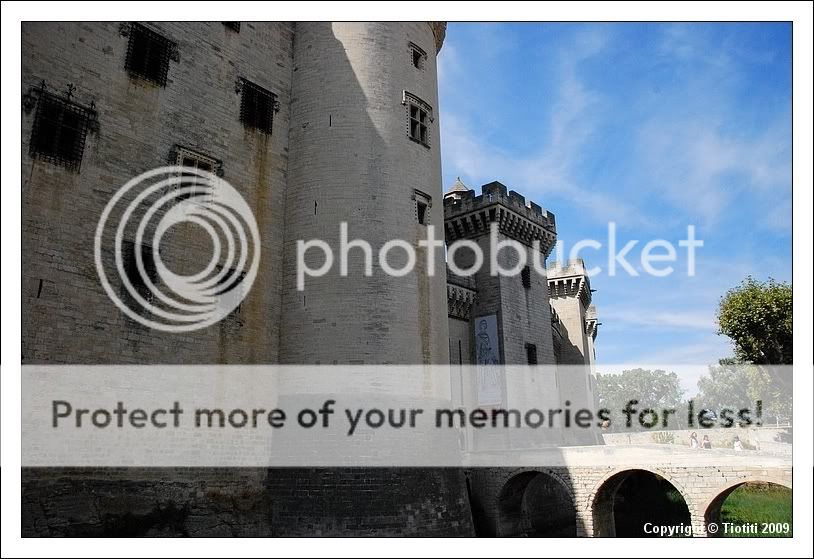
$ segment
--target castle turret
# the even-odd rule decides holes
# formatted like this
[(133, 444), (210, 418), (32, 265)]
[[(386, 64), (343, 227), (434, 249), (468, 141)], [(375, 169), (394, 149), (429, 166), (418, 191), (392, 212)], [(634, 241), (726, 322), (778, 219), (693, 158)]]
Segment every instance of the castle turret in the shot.
[[(296, 24), (291, 113), (289, 174), (286, 199), (285, 252), (280, 362), (302, 364), (412, 364), (449, 362), (443, 249), (435, 250), (435, 275), (428, 274), (425, 249), (417, 246), (431, 224), (440, 234), (443, 223), (436, 59), (445, 31), (445, 24), (421, 22), (403, 23), (346, 23), (314, 22)], [(333, 248), (336, 259), (330, 271), (323, 277), (306, 277), (304, 291), (297, 290), (297, 240), (321, 239)], [(383, 244), (392, 240), (404, 240), (417, 248), (416, 267), (403, 278), (385, 274), (377, 258)], [(340, 275), (340, 224), (347, 223), (348, 240), (361, 239), (372, 244), (372, 274), (365, 276), (365, 253), (359, 247), (348, 250), (347, 277)], [(388, 252), (389, 266), (402, 268), (405, 251), (398, 248)], [(306, 252), (308, 267), (318, 268), (325, 260), (321, 250)]]
[(450, 188), (444, 194), (444, 199), (445, 201), (449, 199), (454, 200), (460, 200), (464, 196), (468, 195), (470, 190), (462, 181), (458, 176), (456, 180)]
[[(595, 380), (593, 365), (595, 360), (594, 343), (598, 326), (596, 308), (591, 305), (592, 293), (589, 276), (581, 259), (552, 263), (547, 272), (551, 305), (559, 319), (560, 346), (558, 363), (565, 366), (558, 368), (558, 383), (564, 398), (568, 398), (574, 405), (590, 408), (595, 407)], [(592, 431), (579, 432), (571, 431), (577, 442), (594, 442), (596, 433)]]
[[(591, 307), (592, 293), (590, 282), (582, 260), (579, 259), (562, 263), (557, 261), (547, 268), (548, 285), (552, 306), (556, 311), (567, 334), (568, 342), (563, 344), (559, 362), (566, 365), (582, 365), (592, 362), (593, 344), (593, 333), (589, 334), (587, 318)], [(595, 323), (596, 311), (593, 307), (593, 318)]]

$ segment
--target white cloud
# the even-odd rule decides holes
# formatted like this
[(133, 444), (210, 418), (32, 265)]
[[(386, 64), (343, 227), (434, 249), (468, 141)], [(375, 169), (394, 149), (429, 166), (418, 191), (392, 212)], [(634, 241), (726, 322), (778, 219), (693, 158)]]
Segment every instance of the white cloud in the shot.
[[(642, 224), (648, 222), (634, 206), (623, 201), (617, 196), (599, 191), (591, 185), (583, 185), (575, 177), (577, 168), (584, 164), (587, 144), (596, 137), (597, 123), (606, 109), (598, 92), (588, 89), (578, 76), (578, 64), (599, 53), (608, 41), (608, 33), (603, 30), (589, 30), (577, 34), (572, 44), (564, 46), (560, 54), (558, 88), (551, 104), (551, 120), (539, 142), (539, 147), (530, 155), (518, 155), (507, 153), (501, 146), (490, 143), (482, 118), (474, 121), (454, 106), (445, 106), (441, 119), (442, 145), (445, 165), (471, 185), (498, 180), (543, 204), (549, 204), (554, 200), (567, 200), (569, 205), (583, 208), (596, 219), (605, 221), (625, 216), (625, 225)], [(452, 51), (448, 68), (461, 69), (456, 52)], [(443, 77), (446, 87), (453, 87), (451, 73), (445, 67)], [(506, 126), (510, 123), (499, 122), (497, 126)]]
[[(649, 119), (638, 130), (637, 157), (643, 172), (652, 178), (655, 188), (661, 189), (665, 197), (673, 206), (691, 216), (698, 216), (704, 225), (714, 225), (727, 211), (731, 215), (735, 212), (730, 206), (746, 193), (770, 202), (769, 207), (781, 207), (791, 198), (791, 182), (790, 137), (782, 121), (755, 137), (738, 137), (724, 132), (722, 118), (715, 115), (692, 119), (676, 119), (667, 114), (662, 114)], [(766, 223), (775, 228), (783, 226), (773, 215)]]
[(689, 329), (699, 331), (713, 331), (717, 330), (714, 313), (708, 309), (689, 311), (661, 311), (645, 308), (631, 309), (627, 306), (625, 309), (612, 307), (602, 307), (602, 321), (626, 324), (667, 328)]

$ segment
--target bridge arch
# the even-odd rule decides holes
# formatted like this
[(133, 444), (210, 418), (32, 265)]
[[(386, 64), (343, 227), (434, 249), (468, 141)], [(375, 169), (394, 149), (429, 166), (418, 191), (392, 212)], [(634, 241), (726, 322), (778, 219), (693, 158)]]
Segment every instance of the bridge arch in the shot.
[(505, 480), (496, 496), (496, 535), (505, 537), (509, 536), (537, 536), (562, 537), (577, 536), (577, 514), (573, 492), (569, 484), (554, 471), (546, 469), (533, 468), (513, 471)]
[(721, 507), (728, 497), (737, 489), (748, 483), (760, 483), (769, 484), (786, 488), (790, 490), (793, 489), (791, 483), (783, 479), (769, 476), (749, 476), (729, 483), (715, 489), (710, 497), (705, 501), (702, 509), (704, 516), (704, 525), (708, 535), (713, 536), (721, 536), (720, 529), (713, 531), (707, 529), (710, 523), (721, 524)]
[[(657, 468), (638, 467), (616, 468), (608, 473), (598, 482), (589, 496), (584, 506), (592, 515), (593, 536), (598, 537), (617, 537), (618, 527), (627, 530), (633, 529), (618, 519), (616, 514), (630, 514), (630, 509), (636, 509), (637, 499), (649, 498), (648, 502), (638, 503), (653, 509), (647, 511), (647, 518), (654, 524), (665, 523), (671, 525), (679, 524), (690, 526), (695, 515), (693, 500), (684, 486), (673, 476)], [(657, 486), (660, 490), (655, 491), (651, 488), (638, 494), (634, 491), (628, 491), (627, 485), (634, 484), (637, 480), (648, 485)], [(670, 488), (676, 491), (682, 503), (669, 500), (663, 491)], [(618, 534), (628, 536), (632, 534)]]

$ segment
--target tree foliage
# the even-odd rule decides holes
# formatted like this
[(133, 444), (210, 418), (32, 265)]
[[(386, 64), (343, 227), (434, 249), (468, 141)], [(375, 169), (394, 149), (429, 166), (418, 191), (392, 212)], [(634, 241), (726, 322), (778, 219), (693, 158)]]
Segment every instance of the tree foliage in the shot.
[[(597, 374), (597, 394), (600, 408), (606, 408), (617, 414), (632, 400), (638, 400), (637, 408), (641, 410), (647, 408), (661, 409), (678, 407), (682, 403), (683, 391), (676, 373), (658, 369), (654, 370), (637, 368), (623, 371), (619, 374)], [(611, 424), (611, 430), (616, 430), (619, 424)]]
[(792, 364), (792, 285), (770, 279), (764, 283), (749, 276), (738, 286), (728, 291), (721, 299), (718, 311), (719, 334), (726, 335), (734, 341), (737, 359), (751, 363), (768, 365)]
[(700, 378), (698, 382), (699, 393), (695, 400), (700, 408), (715, 410), (720, 410), (725, 408), (738, 409), (751, 401), (753, 394), (751, 389), (753, 382), (749, 367), (745, 366), (734, 359), (721, 359), (718, 365), (710, 366), (707, 375)]

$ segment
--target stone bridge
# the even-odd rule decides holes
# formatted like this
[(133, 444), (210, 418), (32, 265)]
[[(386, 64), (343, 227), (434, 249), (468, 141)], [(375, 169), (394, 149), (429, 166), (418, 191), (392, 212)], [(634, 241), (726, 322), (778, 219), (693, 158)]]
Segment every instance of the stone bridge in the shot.
[[(727, 496), (745, 482), (764, 482), (792, 488), (791, 458), (748, 451), (700, 450), (651, 444), (645, 445), (561, 448), (539, 451), (519, 451), (497, 454), (479, 453), (470, 455), (470, 463), (480, 466), (494, 460), (495, 467), (470, 467), (467, 471), (467, 483), (478, 535), (493, 536), (538, 535), (615, 537), (620, 520), (614, 509), (618, 493), (624, 482), (634, 476), (651, 485), (650, 496), (655, 488), (672, 487), (681, 495), (688, 513), (686, 525), (691, 525), (693, 537), (720, 535), (720, 508)], [(661, 514), (659, 500), (643, 498), (640, 502), (628, 502), (627, 506), (634, 506), (656, 526)], [(498, 467), (498, 463), (516, 465), (512, 468)], [(717, 525), (708, 531), (711, 522)], [(541, 468), (534, 464), (547, 464)]]

